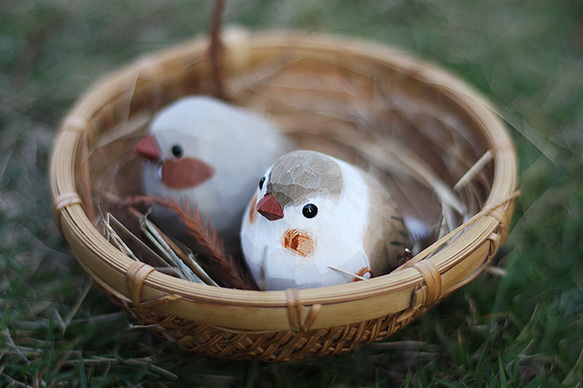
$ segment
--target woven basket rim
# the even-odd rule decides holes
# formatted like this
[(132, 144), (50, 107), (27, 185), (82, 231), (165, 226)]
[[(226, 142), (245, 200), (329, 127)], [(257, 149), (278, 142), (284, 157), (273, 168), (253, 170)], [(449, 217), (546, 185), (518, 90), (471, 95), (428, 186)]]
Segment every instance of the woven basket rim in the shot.
[[(290, 305), (301, 305), (300, 322), (307, 319), (304, 309), (316, 306), (334, 306), (335, 313), (347, 315), (339, 319), (347, 324), (378, 317), (405, 309), (416, 303), (428, 304), (471, 280), (484, 266), (472, 271), (463, 278), (447, 275), (451, 268), (462, 265), (469, 251), (477, 249), (496, 249), (506, 236), (516, 188), (517, 170), (514, 147), (503, 123), (489, 102), (471, 87), (448, 72), (394, 48), (359, 40), (322, 35), (271, 31), (224, 39), (226, 50), (244, 56), (255, 50), (286, 46), (314, 50), (340, 51), (371, 60), (389, 64), (437, 90), (445, 97), (453, 101), (472, 117), (489, 142), (488, 147), (493, 152), (494, 176), (490, 192), (480, 214), (468, 224), (462, 235), (428, 259), (421, 261), (414, 260), (415, 264), (367, 281), (327, 287), (288, 291), (250, 291), (211, 287), (182, 280), (154, 271), (149, 271), (136, 291), (130, 287), (112, 287), (89, 267), (84, 259), (80, 258), (81, 264), (103, 288), (124, 300), (137, 302), (159, 298), (165, 295), (176, 295), (187, 303), (217, 307), (234, 308), (233, 315), (242, 309), (281, 309), (289, 311)], [(165, 61), (197, 51), (205, 51), (207, 38), (198, 38), (172, 48), (144, 57), (101, 79), (78, 101), (63, 121), (53, 149), (50, 174), (56, 217), (63, 233), (75, 252), (91, 252), (92, 260), (101, 260), (101, 266), (125, 278), (135, 263), (107, 241), (88, 218), (75, 194), (74, 161), (74, 147), (83, 132), (91, 140), (96, 134), (89, 118), (100, 106), (98, 97), (118, 95), (133, 85), (128, 81), (149, 74), (158, 74), (154, 70), (164, 66)], [(232, 329), (277, 330), (293, 328), (292, 318), (285, 322), (264, 322), (246, 317), (240, 322), (233, 322)], [(177, 311), (162, 302), (156, 309), (189, 319), (196, 318), (212, 325), (232, 327), (211, 313), (201, 316), (189, 311)], [(343, 311), (342, 305), (374, 300), (377, 305), (390, 296), (400, 300), (388, 309), (349, 313), (355, 304)], [(330, 324), (328, 319), (314, 319), (311, 328), (325, 327)], [(492, 244), (485, 246), (487, 239)]]

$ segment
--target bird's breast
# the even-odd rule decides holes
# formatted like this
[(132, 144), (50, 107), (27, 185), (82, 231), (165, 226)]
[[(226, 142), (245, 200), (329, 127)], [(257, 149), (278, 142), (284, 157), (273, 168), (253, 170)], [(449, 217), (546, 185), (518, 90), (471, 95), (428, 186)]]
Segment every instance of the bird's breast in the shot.
[(317, 248), (317, 240), (315, 234), (308, 230), (293, 228), (289, 228), (284, 233), (282, 237), (281, 242), (283, 249), (299, 257), (306, 258), (314, 255)]

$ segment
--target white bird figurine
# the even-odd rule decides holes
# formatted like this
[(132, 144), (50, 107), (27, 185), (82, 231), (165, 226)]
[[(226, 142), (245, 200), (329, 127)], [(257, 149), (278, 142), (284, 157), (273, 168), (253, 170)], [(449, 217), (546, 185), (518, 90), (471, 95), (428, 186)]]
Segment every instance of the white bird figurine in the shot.
[[(228, 246), (239, 239), (240, 220), (248, 200), (255, 189), (257, 177), (280, 156), (291, 149), (290, 144), (274, 125), (259, 115), (207, 96), (190, 96), (179, 100), (160, 111), (153, 119), (150, 129), (150, 134), (135, 146), (135, 151), (146, 159), (143, 169), (143, 181), (144, 191), (146, 195), (171, 196), (180, 201), (187, 197), (190, 204), (197, 207), (202, 217), (210, 222)], [(162, 209), (154, 209), (153, 216), (163, 228), (174, 228), (176, 219)]]
[(307, 288), (341, 284), (384, 274), (400, 265), (404, 257), (405, 248), (409, 246), (409, 235), (402, 218), (386, 189), (371, 175), (345, 162), (318, 152), (301, 150), (291, 152), (283, 156), (274, 163), (260, 180), (258, 190), (251, 200), (243, 217), (241, 229), (241, 241), (245, 259), (255, 280), (263, 290), (281, 290), (289, 288)]

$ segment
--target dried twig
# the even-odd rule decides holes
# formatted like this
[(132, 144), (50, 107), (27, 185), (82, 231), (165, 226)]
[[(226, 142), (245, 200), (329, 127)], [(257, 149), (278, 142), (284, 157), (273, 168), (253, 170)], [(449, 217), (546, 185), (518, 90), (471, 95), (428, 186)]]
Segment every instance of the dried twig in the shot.
[(122, 201), (120, 204), (125, 207), (130, 206), (143, 205), (148, 206), (159, 205), (175, 213), (184, 224), (188, 235), (193, 238), (191, 250), (196, 252), (199, 259), (205, 261), (207, 268), (204, 269), (209, 273), (213, 272), (212, 277), (219, 283), (226, 287), (231, 287), (243, 289), (257, 289), (243, 261), (227, 253), (222, 242), (216, 231), (203, 221), (201, 216), (197, 209), (192, 210), (189, 203), (183, 206), (175, 200), (156, 196), (134, 196)]
[(227, 94), (224, 87), (223, 64), (223, 60), (224, 46), (221, 39), (221, 28), (222, 16), (225, 0), (215, 0), (215, 8), (212, 21), (212, 25), (210, 37), (210, 41), (209, 54), (211, 70), (211, 79), (213, 83), (215, 97), (216, 97), (225, 101), (231, 101), (231, 98)]
[(207, 284), (182, 260), (173, 248), (169, 245), (168, 240), (154, 224), (148, 220), (148, 213), (141, 216), (139, 220), (140, 228), (142, 232), (157, 249), (166, 260), (166, 263), (173, 267), (176, 267), (185, 277), (191, 281), (202, 284)]

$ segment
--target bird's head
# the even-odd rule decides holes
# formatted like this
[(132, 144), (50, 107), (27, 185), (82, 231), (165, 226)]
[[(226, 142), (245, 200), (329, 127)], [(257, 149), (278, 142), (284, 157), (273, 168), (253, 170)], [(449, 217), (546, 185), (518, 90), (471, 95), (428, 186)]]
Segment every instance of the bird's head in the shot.
[(135, 145), (135, 152), (149, 161), (159, 168), (159, 175), (164, 184), (171, 189), (186, 189), (198, 186), (210, 179), (215, 174), (215, 170), (212, 166), (200, 159), (187, 154), (188, 149), (182, 140), (180, 136), (172, 136), (171, 132), (162, 137), (158, 134), (147, 136)]
[(314, 151), (294, 151), (283, 156), (273, 165), (259, 181), (259, 192), (256, 210), (269, 221), (274, 221), (284, 218), (288, 212), (293, 212), (290, 216), (311, 219), (315, 218), (319, 212), (319, 201), (326, 200), (338, 201), (342, 190), (342, 174), (339, 166), (332, 158)]

